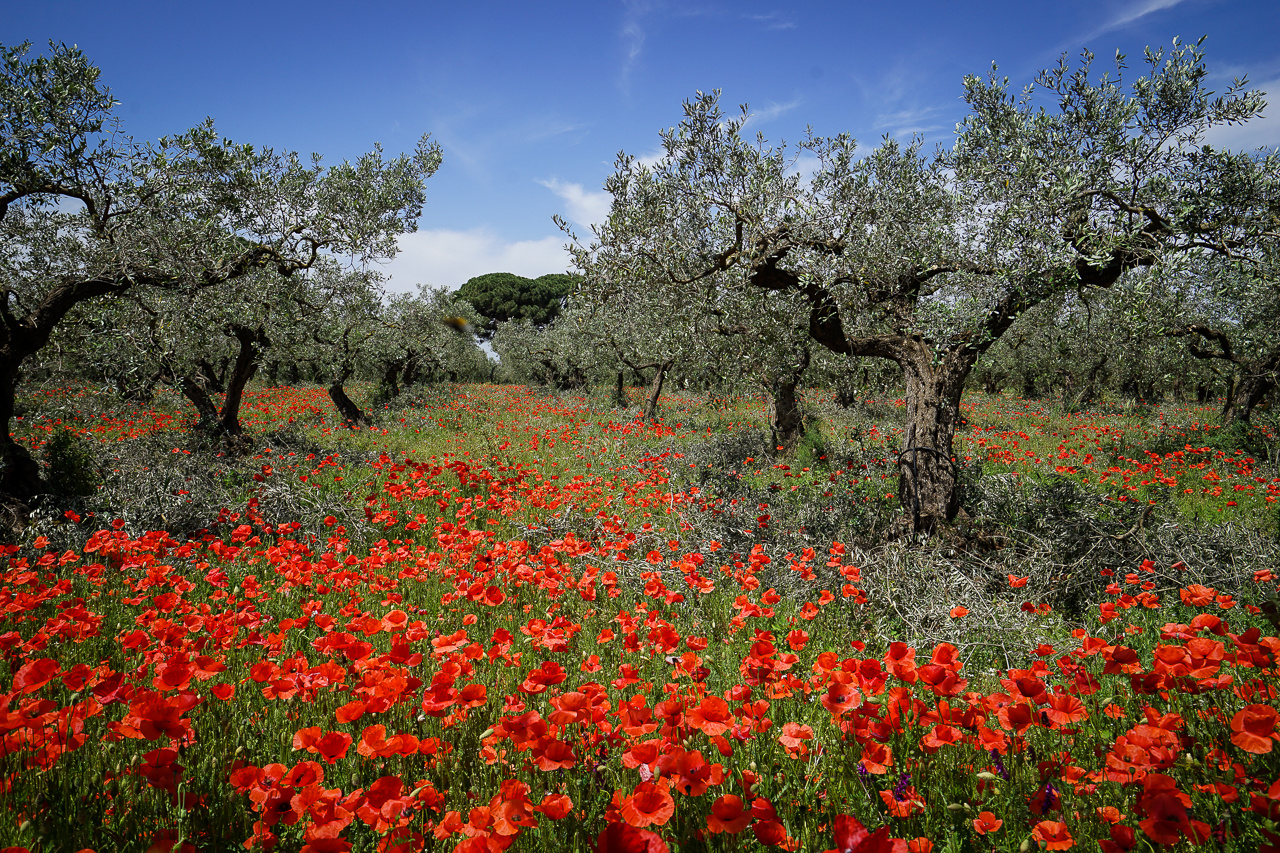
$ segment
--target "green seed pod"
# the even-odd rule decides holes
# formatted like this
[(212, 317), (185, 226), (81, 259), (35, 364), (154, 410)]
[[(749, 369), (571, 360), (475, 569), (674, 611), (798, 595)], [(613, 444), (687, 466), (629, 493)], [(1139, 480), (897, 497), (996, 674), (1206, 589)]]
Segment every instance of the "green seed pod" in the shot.
[(986, 781), (996, 781), (999, 777), (995, 774), (988, 771), (984, 771), (976, 774), (978, 779)]

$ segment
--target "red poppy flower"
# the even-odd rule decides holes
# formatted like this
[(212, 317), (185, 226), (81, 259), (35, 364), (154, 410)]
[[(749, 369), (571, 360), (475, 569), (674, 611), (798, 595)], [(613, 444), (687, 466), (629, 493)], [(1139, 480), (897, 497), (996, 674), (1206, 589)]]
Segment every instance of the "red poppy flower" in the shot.
[(61, 666), (56, 660), (49, 658), (42, 658), (23, 664), (14, 675), (13, 682), (14, 690), (24, 695), (32, 693), (53, 679), (61, 670)]
[(864, 745), (863, 752), (860, 761), (862, 767), (869, 773), (879, 775), (885, 774), (893, 761), (891, 746), (886, 744), (873, 741)]
[(708, 827), (709, 831), (716, 834), (723, 833), (736, 834), (743, 831), (751, 822), (752, 816), (750, 809), (745, 807), (741, 798), (736, 795), (730, 794), (719, 797), (713, 804), (711, 813), (708, 817)]
[(573, 801), (567, 794), (549, 794), (545, 795), (535, 810), (540, 812), (551, 820), (561, 820), (569, 814), (573, 806)]
[(873, 833), (854, 817), (842, 814), (837, 816), (834, 823), (833, 831), (836, 848), (832, 853), (895, 853), (899, 850), (906, 850), (906, 842), (889, 838), (889, 825), (882, 826)]
[(668, 845), (654, 832), (634, 827), (624, 823), (612, 823), (597, 837), (596, 853), (669, 853)]
[(640, 828), (665, 825), (674, 813), (675, 805), (665, 780), (640, 783), (631, 795), (623, 799), (620, 810), (623, 820), (632, 827)]
[(881, 798), (890, 814), (899, 818), (908, 818), (915, 814), (923, 813), (925, 809), (925, 803), (914, 786), (908, 786), (900, 795), (900, 800), (894, 791), (884, 790), (879, 792)]
[(1067, 850), (1074, 846), (1075, 842), (1069, 832), (1065, 823), (1056, 821), (1045, 820), (1039, 822), (1033, 827), (1032, 836), (1034, 840), (1043, 844), (1045, 850)]
[(1048, 718), (1052, 728), (1060, 727), (1088, 719), (1088, 712), (1086, 706), (1075, 696), (1065, 693), (1055, 694), (1049, 696), (1043, 712)]
[(1127, 853), (1137, 847), (1137, 839), (1135, 831), (1128, 826), (1113, 824), (1110, 828), (1110, 839), (1101, 839), (1098, 843), (1103, 853)]
[(792, 722), (786, 722), (783, 727), (783, 731), (778, 740), (784, 747), (790, 757), (797, 758), (808, 754), (808, 747), (805, 741), (813, 738), (814, 734), (809, 726)]
[(535, 749), (534, 758), (536, 766), (544, 772), (560, 769), (569, 769), (578, 761), (571, 745), (555, 738), (548, 738)]
[(990, 811), (982, 811), (972, 822), (975, 832), (982, 835), (997, 831), (1003, 826), (1003, 821), (999, 819)]
[(776, 819), (756, 820), (752, 827), (753, 834), (764, 845), (780, 847), (785, 845), (788, 839), (786, 829), (783, 823)]
[(713, 696), (706, 696), (699, 705), (689, 710), (687, 714), (688, 723), (710, 737), (723, 734), (734, 726), (734, 716), (731, 712), (727, 703), (723, 699)]
[(861, 698), (859, 692), (852, 685), (833, 680), (820, 700), (822, 704), (831, 714), (838, 716), (851, 709), (860, 702)]
[(1269, 754), (1273, 747), (1272, 739), (1276, 736), (1277, 712), (1275, 708), (1267, 705), (1251, 704), (1235, 714), (1231, 720), (1232, 742), (1241, 749), (1254, 754)]

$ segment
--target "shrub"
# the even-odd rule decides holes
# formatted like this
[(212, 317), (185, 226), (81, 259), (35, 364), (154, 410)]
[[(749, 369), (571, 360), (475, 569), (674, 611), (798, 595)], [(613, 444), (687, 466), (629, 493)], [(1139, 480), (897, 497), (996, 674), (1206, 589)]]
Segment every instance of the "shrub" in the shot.
[(93, 455), (87, 442), (76, 434), (64, 428), (55, 433), (44, 445), (43, 454), (47, 472), (47, 480), (51, 492), (57, 495), (82, 497), (94, 494), (100, 485), (100, 478), (96, 469)]

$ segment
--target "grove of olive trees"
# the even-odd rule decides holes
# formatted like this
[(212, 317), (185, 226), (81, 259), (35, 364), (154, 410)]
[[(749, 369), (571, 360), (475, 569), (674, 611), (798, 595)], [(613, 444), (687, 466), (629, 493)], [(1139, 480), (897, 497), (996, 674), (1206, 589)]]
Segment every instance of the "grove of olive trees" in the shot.
[[(230, 303), (228, 288), (248, 277), (289, 279), (328, 258), (359, 266), (395, 254), (397, 235), (414, 230), (425, 199), (424, 182), (440, 167), (440, 149), (424, 135), (414, 152), (387, 160), (379, 147), (356, 161), (334, 166), (219, 138), (211, 122), (147, 144), (126, 135), (113, 111), (115, 103), (94, 65), (77, 48), (51, 44), (46, 54), (32, 56), (30, 43), (2, 48), (0, 134), (5, 142), (0, 157), (0, 492), (22, 498), (40, 490), (38, 466), (10, 435), (16, 390), (23, 364), (41, 350), (70, 311), (89, 301), (140, 292), (139, 304), (172, 296), (191, 301), (210, 291), (223, 304)], [(240, 344), (235, 380), (247, 380), (270, 333), (247, 318), (231, 319), (231, 334)], [(226, 325), (213, 320), (196, 334), (208, 336)], [(234, 406), (218, 418), (234, 430)], [(254, 291), (272, 301), (269, 288)]]
[[(1262, 112), (1264, 99), (1239, 81), (1220, 96), (1209, 91), (1201, 46), (1176, 42), (1167, 50), (1147, 50), (1136, 74), (1119, 54), (1113, 72), (1101, 75), (1087, 52), (1076, 66), (1063, 61), (1017, 92), (996, 72), (964, 79), (964, 97), (969, 109), (953, 146), (928, 153), (890, 138), (863, 156), (850, 136), (808, 136), (793, 149), (741, 134), (749, 112), (726, 116), (715, 92), (687, 101), (681, 124), (661, 134), (664, 155), (652, 167), (623, 154), (605, 185), (613, 197), (611, 213), (586, 242), (574, 239), (572, 250), (592, 300), (622, 299), (637, 291), (665, 305), (663, 317), (697, 323), (711, 313), (764, 340), (781, 341), (798, 326), (814, 344), (853, 359), (887, 359), (901, 369), (908, 411), (905, 444), (898, 458), (903, 521), (923, 532), (955, 518), (959, 505), (952, 449), (962, 391), (976, 364), (1028, 312), (1047, 303), (1185, 269), (1233, 281), (1272, 282), (1280, 157), (1218, 151), (1202, 144), (1207, 131), (1219, 125), (1246, 121)], [(799, 156), (817, 163), (810, 175), (794, 168)], [(1264, 363), (1245, 372), (1250, 378), (1271, 369)], [(1229, 360), (1229, 352), (1197, 351)], [(1204, 340), (1221, 339), (1191, 327)]]

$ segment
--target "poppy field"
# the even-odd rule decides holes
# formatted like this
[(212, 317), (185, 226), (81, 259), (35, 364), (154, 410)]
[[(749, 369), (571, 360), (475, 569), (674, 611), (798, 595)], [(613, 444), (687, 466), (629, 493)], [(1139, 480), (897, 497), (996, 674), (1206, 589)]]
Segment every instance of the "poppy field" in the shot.
[[(804, 507), (856, 507), (868, 524), (895, 508), (893, 400), (876, 403), (885, 421), (833, 428), (794, 457), (709, 455), (708, 447), (749, 448), (764, 419), (763, 403), (672, 395), (661, 421), (646, 424), (591, 399), (502, 386), (466, 386), (381, 415), (372, 428), (338, 426), (320, 391), (259, 388), (245, 403), (250, 439), (235, 497), (199, 529), (141, 529), (85, 503), (0, 549), (0, 851), (63, 851), (624, 851), (781, 850), (791, 851), (1280, 850), (1280, 718), (1275, 553), (1259, 545), (1250, 560), (1175, 559), (1089, 564), (1072, 582), (1088, 600), (1056, 598), (1064, 570), (908, 545), (878, 547), (801, 523)], [(1259, 542), (1275, 542), (1280, 479), (1273, 460), (1215, 443), (1212, 411), (1059, 414), (1030, 401), (976, 396), (956, 448), (978, 481), (1066, 483), (1134, 527), (1112, 541), (1248, 527)], [(57, 430), (69, 430), (103, 451), (134, 441), (172, 442), (178, 456), (188, 421), (173, 411), (99, 412), (70, 391), (30, 407), (19, 438), (36, 450)], [(915, 582), (943, 590), (913, 610), (889, 601)], [(923, 549), (944, 582), (902, 568)], [(297, 450), (265, 436), (304, 435)]]

